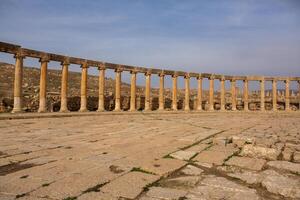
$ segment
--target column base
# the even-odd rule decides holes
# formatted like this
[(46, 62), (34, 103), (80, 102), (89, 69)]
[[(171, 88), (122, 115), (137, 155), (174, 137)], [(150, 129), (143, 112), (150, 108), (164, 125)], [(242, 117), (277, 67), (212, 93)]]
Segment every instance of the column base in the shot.
[(82, 108), (78, 111), (81, 112), (88, 112), (89, 110), (85, 108)]
[(129, 109), (130, 112), (136, 112), (138, 110), (134, 109)]
[(13, 113), (22, 113), (24, 111), (21, 109), (14, 109), (10, 112)]
[(106, 110), (104, 109), (97, 109), (97, 112), (104, 112)]
[(61, 108), (59, 112), (64, 113), (70, 112), (67, 108), (63, 108), (62, 110)]
[(40, 113), (44, 113), (48, 111), (45, 109), (38, 109), (39, 110), (36, 112)]
[(123, 111), (120, 109), (115, 109), (112, 111), (117, 112)]

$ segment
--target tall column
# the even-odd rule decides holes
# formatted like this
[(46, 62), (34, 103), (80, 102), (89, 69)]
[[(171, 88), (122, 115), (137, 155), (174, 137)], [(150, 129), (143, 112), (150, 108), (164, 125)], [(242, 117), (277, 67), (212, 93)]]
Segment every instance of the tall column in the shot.
[(185, 82), (185, 103), (184, 110), (186, 111), (190, 111), (190, 107), (189, 103), (190, 97), (190, 78), (189, 74), (187, 74), (184, 76)]
[(232, 110), (235, 111), (236, 109), (236, 81), (237, 80), (233, 79), (231, 81), (231, 88), (232, 102)]
[(244, 92), (243, 90), (244, 94), (244, 111), (248, 111), (249, 110), (249, 106), (248, 91), (248, 80), (246, 79), (242, 82), (244, 82)]
[(197, 78), (198, 85), (197, 98), (197, 110), (200, 111), (202, 110), (202, 78), (200, 74)]
[(164, 110), (164, 74), (163, 72), (159, 74), (160, 79), (159, 84), (159, 106), (158, 110)]
[(214, 78), (212, 75), (209, 79), (209, 110), (212, 110), (210, 111), (214, 110)]
[(173, 75), (172, 76), (172, 110), (175, 110), (176, 112), (177, 108), (177, 75), (175, 74)]
[(260, 87), (261, 97), (260, 106), (260, 110), (263, 111), (265, 110), (265, 88), (264, 84), (265, 86), (264, 82), (264, 78), (263, 77), (261, 81), (260, 79)]
[(221, 111), (225, 111), (225, 77), (222, 77), (220, 80), (220, 90), (221, 88), (220, 95), (220, 109)]
[(299, 105), (298, 110), (299, 112), (300, 110), (300, 81), (298, 81), (298, 107)]
[(69, 63), (68, 61), (64, 61), (63, 63), (62, 61), (62, 72), (61, 89), (61, 103), (60, 112), (68, 112), (67, 102), (68, 84), (68, 71)]
[(88, 71), (88, 67), (87, 63), (85, 63), (81, 65), (82, 70), (81, 79), (81, 99), (80, 110), (78, 111), (83, 112), (87, 111), (87, 79)]
[(13, 113), (22, 112), (22, 89), (23, 71), (23, 62), (24, 56), (17, 54), (13, 57), (16, 59), (15, 67), (14, 84), (14, 106), (12, 112)]
[(41, 66), (40, 73), (40, 82), (39, 99), (39, 107), (38, 112), (46, 112), (46, 94), (47, 88), (46, 90), (47, 78), (47, 66), (49, 61), (50, 60), (46, 57), (40, 59)]
[(136, 111), (136, 77), (137, 71), (133, 71), (129, 72), (131, 73), (131, 88), (130, 92), (131, 90), (130, 101), (130, 111)]
[(148, 72), (146, 73), (145, 74), (146, 83), (145, 94), (145, 111), (151, 111), (151, 105), (150, 107), (151, 103), (150, 105), (151, 101), (150, 103), (151, 99), (150, 100), (151, 85), (151, 74), (152, 73)]
[(116, 75), (115, 80), (115, 107), (114, 111), (121, 111), (121, 74), (122, 70), (120, 69), (116, 69), (115, 71)]
[(99, 73), (99, 93), (98, 110), (96, 111), (100, 112), (105, 111), (105, 94), (104, 96), (105, 92), (105, 66), (104, 64), (98, 67)]
[(277, 81), (278, 80), (274, 79), (272, 81), (272, 97), (273, 111), (276, 111), (277, 109)]
[(290, 91), (289, 87), (290, 89), (289, 83), (290, 85), (290, 81), (291, 80), (287, 79), (285, 81), (285, 94), (286, 92), (285, 99), (285, 110), (288, 111), (290, 110)]

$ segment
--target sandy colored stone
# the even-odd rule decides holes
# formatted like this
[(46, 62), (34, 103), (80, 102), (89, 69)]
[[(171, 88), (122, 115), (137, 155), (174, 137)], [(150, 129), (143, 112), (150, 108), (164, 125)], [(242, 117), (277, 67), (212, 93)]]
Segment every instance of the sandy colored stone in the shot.
[(297, 151), (293, 153), (293, 162), (298, 163), (300, 163), (300, 151)]
[(260, 158), (270, 160), (277, 160), (278, 157), (281, 152), (278, 150), (273, 148), (269, 148), (257, 146), (251, 145), (244, 145), (240, 154), (241, 156), (245, 156), (255, 158)]
[(198, 154), (193, 160), (203, 163), (207, 163), (217, 165), (222, 165), (225, 160), (233, 154), (232, 152), (220, 151), (213, 151), (207, 150)]
[(178, 177), (169, 179), (162, 181), (160, 185), (164, 187), (175, 188), (180, 187), (178, 188), (185, 187), (191, 187), (195, 186), (198, 182), (200, 178), (197, 176), (184, 176), (182, 177)]
[(89, 193), (85, 193), (81, 195), (76, 199), (79, 200), (118, 200), (118, 197), (114, 197), (109, 194), (108, 194), (101, 192), (87, 192)]
[(231, 165), (247, 169), (254, 170), (261, 170), (264, 166), (266, 162), (265, 160), (261, 159), (252, 158), (244, 157), (233, 156), (233, 157), (228, 160), (225, 164), (227, 165)]
[(175, 152), (169, 155), (172, 157), (180, 160), (189, 160), (194, 156), (196, 155), (196, 152), (190, 151), (185, 151), (182, 150)]
[(192, 165), (187, 165), (186, 167), (181, 170), (181, 171), (184, 175), (199, 176), (204, 170), (201, 169)]
[(269, 161), (267, 164), (268, 167), (273, 168), (280, 170), (282, 170), (297, 174), (300, 174), (300, 164), (296, 163), (294, 163), (286, 161)]
[(180, 190), (176, 189), (169, 188), (155, 187), (151, 187), (149, 191), (146, 193), (146, 197), (149, 197), (158, 199), (173, 200), (177, 200), (181, 198), (183, 198), (187, 195), (187, 191)]

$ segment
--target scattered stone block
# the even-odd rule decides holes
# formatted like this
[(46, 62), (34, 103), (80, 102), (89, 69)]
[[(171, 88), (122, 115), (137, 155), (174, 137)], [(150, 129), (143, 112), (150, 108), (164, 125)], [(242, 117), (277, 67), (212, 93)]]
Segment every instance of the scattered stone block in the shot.
[(201, 175), (204, 170), (201, 169), (192, 165), (188, 165), (183, 169), (180, 171), (185, 175), (197, 176)]
[(234, 156), (224, 163), (227, 165), (231, 165), (239, 167), (246, 169), (255, 170), (261, 170), (264, 166), (266, 162), (266, 160), (254, 158), (242, 157)]
[(197, 152), (189, 151), (185, 151), (182, 150), (175, 152), (169, 155), (172, 157), (180, 160), (189, 160), (194, 156), (198, 153)]
[(300, 174), (300, 164), (290, 162), (286, 161), (269, 161), (267, 164), (268, 167), (273, 168), (280, 170), (286, 171), (296, 174)]
[(241, 156), (245, 156), (255, 158), (260, 158), (270, 160), (277, 160), (278, 156), (280, 155), (280, 151), (276, 149), (272, 148), (263, 147), (251, 145), (244, 145), (244, 146), (240, 154)]

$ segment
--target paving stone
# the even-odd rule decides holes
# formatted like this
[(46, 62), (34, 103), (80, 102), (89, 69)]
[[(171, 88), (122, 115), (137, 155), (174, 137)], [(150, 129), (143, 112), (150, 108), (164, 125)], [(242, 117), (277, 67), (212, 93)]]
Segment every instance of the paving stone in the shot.
[(184, 177), (179, 177), (175, 178), (167, 179), (160, 182), (160, 186), (171, 188), (182, 188), (191, 187), (195, 186), (198, 182), (200, 178), (197, 176), (182, 176)]
[(207, 163), (217, 165), (222, 165), (224, 161), (234, 153), (230, 152), (214, 151), (207, 150), (198, 154), (193, 160), (198, 161), (202, 163)]
[(273, 148), (269, 148), (257, 146), (251, 145), (244, 145), (240, 154), (241, 156), (245, 156), (255, 158), (260, 158), (270, 160), (277, 160), (278, 157), (281, 152), (281, 151), (278, 150)]
[(269, 161), (267, 164), (267, 166), (273, 168), (286, 171), (297, 174), (300, 174), (300, 164), (296, 163), (294, 163), (286, 161)]
[(101, 191), (115, 197), (119, 197), (133, 199), (137, 197), (143, 190), (146, 186), (156, 181), (160, 178), (159, 176), (140, 172), (131, 172), (109, 183), (101, 188)]
[(165, 158), (167, 159), (160, 159), (149, 162), (146, 163), (141, 165), (141, 168), (145, 170), (153, 173), (158, 175), (165, 176), (179, 169), (185, 165), (186, 163), (186, 162), (181, 160), (173, 159)]
[(178, 200), (182, 199), (187, 195), (187, 191), (180, 190), (176, 189), (169, 188), (155, 187), (151, 187), (149, 191), (146, 193), (146, 197), (148, 197), (166, 200)]
[(286, 161), (291, 161), (292, 160), (293, 152), (291, 149), (284, 149), (286, 150), (282, 151), (282, 159)]
[(180, 151), (175, 152), (169, 155), (171, 156), (171, 157), (182, 160), (189, 160), (194, 156), (195, 156), (197, 152), (187, 151), (180, 150)]
[(118, 197), (114, 197), (109, 194), (101, 192), (87, 192), (89, 193), (85, 193), (78, 197), (77, 196), (77, 200), (116, 200), (120, 199)]
[(192, 165), (187, 165), (186, 167), (181, 170), (181, 172), (185, 175), (198, 176), (202, 174), (204, 170), (201, 169)]
[(200, 143), (201, 144), (194, 145), (186, 150), (189, 150), (187, 151), (197, 152), (198, 153), (204, 150), (210, 146), (210, 144), (206, 144)]
[(231, 165), (247, 169), (254, 170), (261, 170), (264, 166), (266, 162), (265, 160), (261, 159), (252, 158), (244, 157), (232, 156), (229, 160), (224, 163), (227, 165)]
[(293, 162), (298, 163), (300, 163), (300, 151), (297, 151), (293, 153)]

